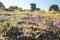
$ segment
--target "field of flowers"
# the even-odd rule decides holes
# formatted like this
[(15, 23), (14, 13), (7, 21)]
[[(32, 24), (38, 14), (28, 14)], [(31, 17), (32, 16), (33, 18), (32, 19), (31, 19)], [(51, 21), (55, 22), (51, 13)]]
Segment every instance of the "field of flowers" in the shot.
[(42, 12), (44, 11), (36, 11), (32, 12), (28, 11), (24, 11), (14, 10), (14, 12), (4, 12), (6, 11), (0, 12), (0, 39), (4, 39), (4, 37), (9, 37), (6, 39), (11, 40), (60, 40), (60, 29), (59, 31), (60, 27), (60, 12), (54, 11)]

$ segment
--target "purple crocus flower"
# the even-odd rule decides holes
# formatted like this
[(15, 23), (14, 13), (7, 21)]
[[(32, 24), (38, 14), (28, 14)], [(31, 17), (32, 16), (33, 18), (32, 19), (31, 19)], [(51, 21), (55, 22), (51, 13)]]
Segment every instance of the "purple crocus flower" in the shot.
[(60, 20), (58, 23), (58, 26), (60, 26)]
[(30, 19), (29, 16), (26, 20), (26, 23), (29, 24), (30, 23)]
[(34, 17), (34, 21), (37, 23), (39, 23), (39, 18), (38, 17)]

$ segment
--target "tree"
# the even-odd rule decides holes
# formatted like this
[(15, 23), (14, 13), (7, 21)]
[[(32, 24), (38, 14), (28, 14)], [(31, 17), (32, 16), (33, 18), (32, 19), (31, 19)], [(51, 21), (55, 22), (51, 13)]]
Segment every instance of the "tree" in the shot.
[(31, 5), (31, 11), (35, 11), (36, 9), (36, 4), (34, 3), (29, 4)]
[(54, 11), (58, 11), (59, 9), (58, 5), (54, 4), (55, 5), (51, 5), (49, 9), (49, 11), (54, 10)]
[(1, 1), (0, 4), (0, 9), (5, 9), (5, 7)]

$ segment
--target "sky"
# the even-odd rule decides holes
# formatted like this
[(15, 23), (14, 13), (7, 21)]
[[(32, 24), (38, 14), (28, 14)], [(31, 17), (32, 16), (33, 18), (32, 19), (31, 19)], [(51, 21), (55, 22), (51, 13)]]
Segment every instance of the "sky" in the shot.
[(57, 4), (60, 8), (60, 0), (0, 0), (0, 2), (2, 2), (7, 9), (9, 6), (17, 6), (23, 9), (30, 9), (31, 6), (30, 5), (31, 3), (35, 3), (37, 8), (41, 8), (39, 9), (44, 10), (46, 11), (50, 8), (48, 7), (54, 4)]

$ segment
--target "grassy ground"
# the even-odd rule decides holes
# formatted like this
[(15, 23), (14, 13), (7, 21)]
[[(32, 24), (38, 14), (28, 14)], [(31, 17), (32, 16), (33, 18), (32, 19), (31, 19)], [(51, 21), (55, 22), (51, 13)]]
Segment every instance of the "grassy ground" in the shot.
[[(14, 27), (18, 27), (19, 29), (23, 29), (22, 30), (24, 34), (24, 35), (33, 37), (33, 34), (35, 38), (36, 36), (37, 40), (59, 40), (60, 38), (60, 30), (59, 32), (60, 27), (59, 29), (60, 25), (59, 27), (56, 23), (58, 23), (56, 22), (60, 20), (60, 12), (52, 11), (47, 12), (39, 11), (29, 12), (31, 11), (22, 11), (16, 10), (13, 12), (8, 12), (6, 11), (0, 12), (0, 31), (1, 31), (5, 32), (4, 31), (8, 32), (12, 26)], [(31, 19), (29, 26), (26, 22), (26, 18), (28, 17), (32, 18)], [(39, 16), (39, 23), (36, 23), (33, 18), (37, 16), (38, 18)], [(54, 21), (53, 25), (51, 25), (51, 22)], [(6, 14), (11, 14), (9, 15)], [(39, 35), (39, 36), (38, 37), (38, 35)], [(52, 35), (53, 35), (53, 36), (52, 37)]]

